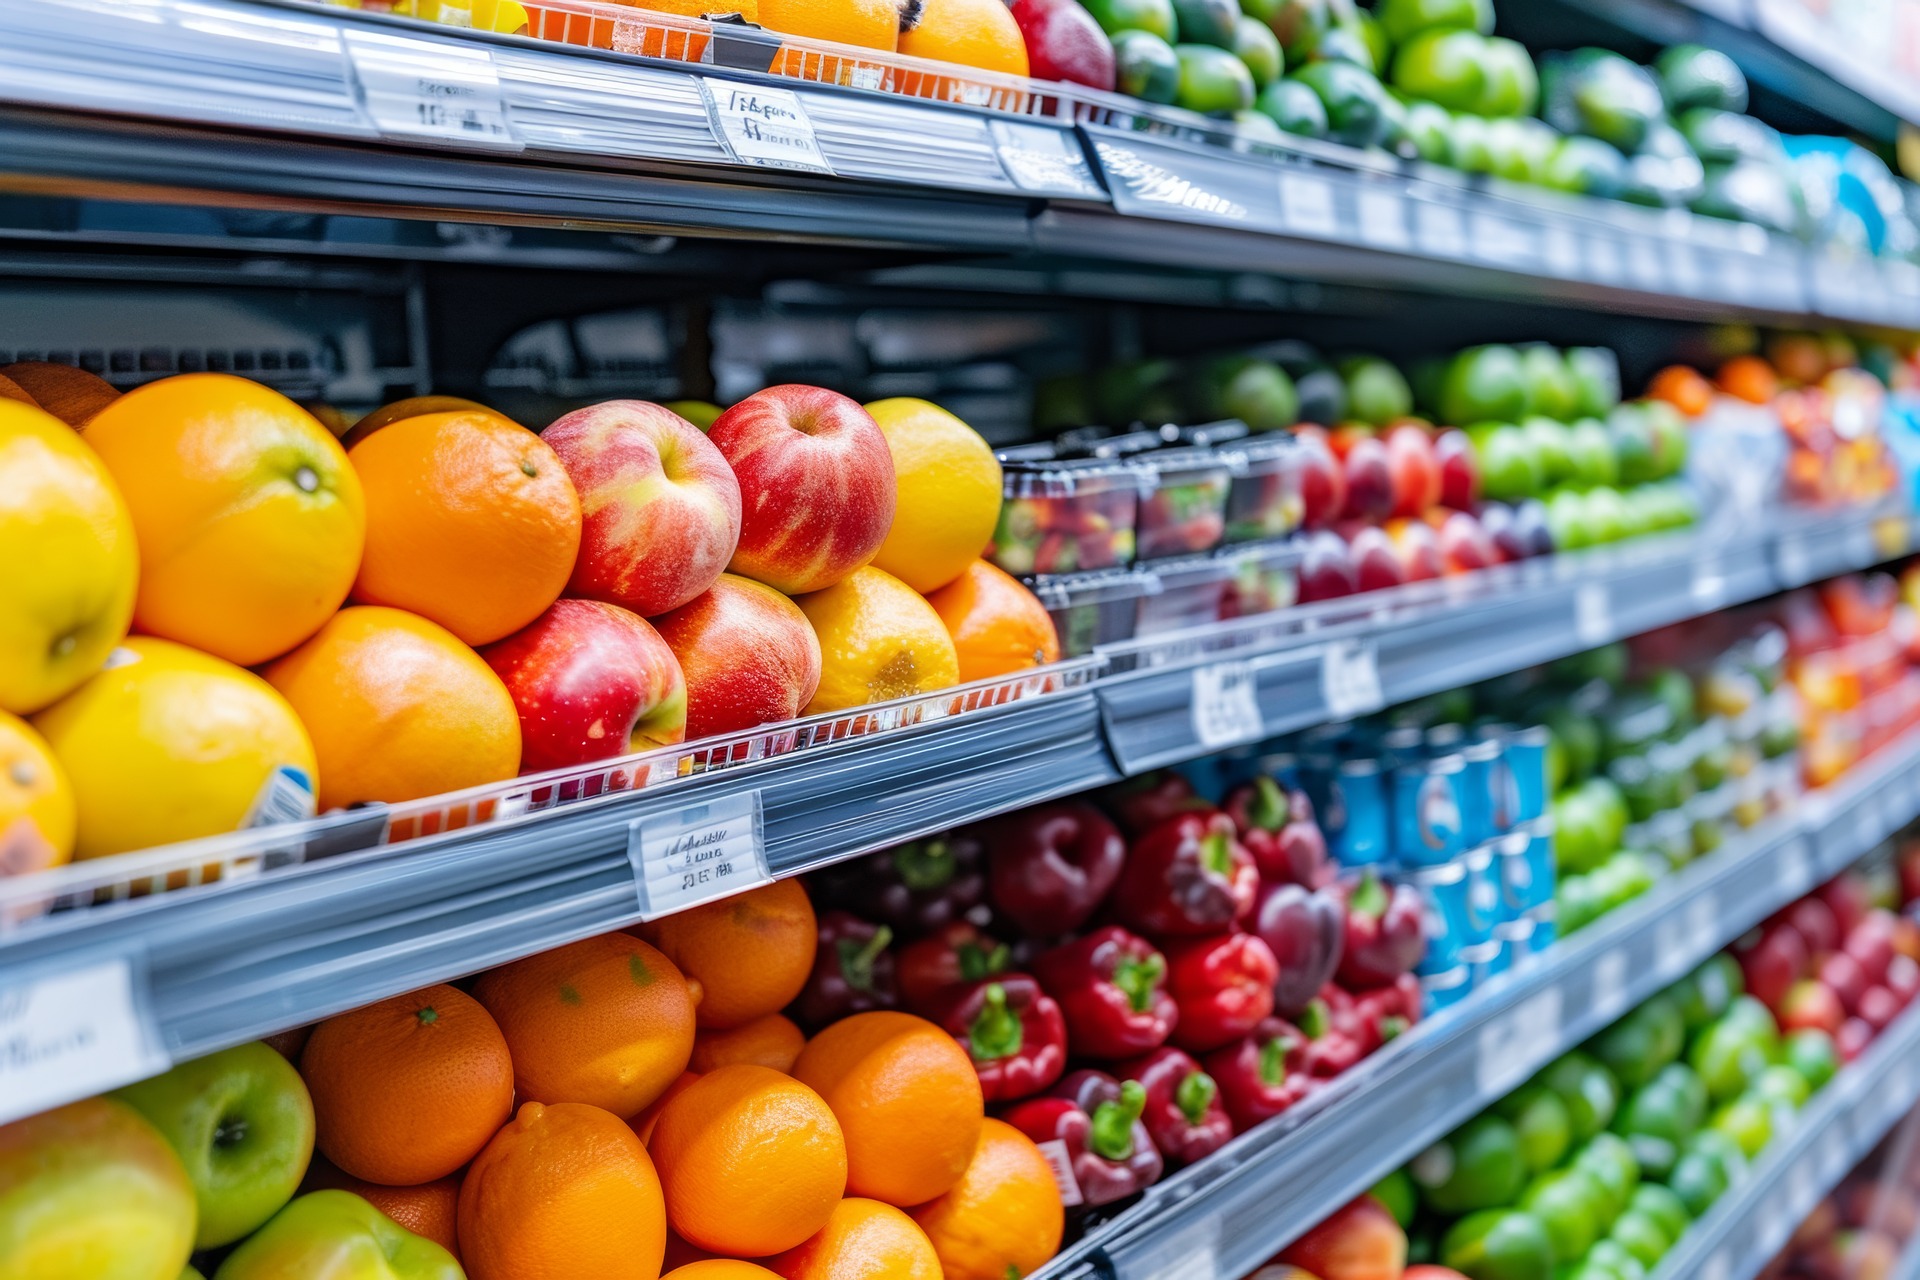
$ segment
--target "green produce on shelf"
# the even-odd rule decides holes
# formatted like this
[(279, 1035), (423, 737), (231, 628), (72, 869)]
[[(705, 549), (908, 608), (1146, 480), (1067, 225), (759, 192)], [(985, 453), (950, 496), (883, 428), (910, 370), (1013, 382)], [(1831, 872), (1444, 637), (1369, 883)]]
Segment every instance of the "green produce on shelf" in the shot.
[(1174, 18), (1174, 30), (1180, 43), (1209, 45), (1224, 49), (1231, 48), (1241, 13), (1236, 0), (1171, 0)]
[(1546, 1085), (1535, 1081), (1509, 1095), (1494, 1107), (1494, 1113), (1508, 1121), (1513, 1127), (1518, 1140), (1521, 1159), (1528, 1172), (1536, 1174), (1558, 1165), (1572, 1143), (1572, 1122), (1566, 1103)]
[(1611, 1207), (1609, 1191), (1589, 1170), (1574, 1167), (1544, 1174), (1533, 1181), (1522, 1194), (1519, 1204), (1521, 1209), (1536, 1219), (1547, 1232), (1555, 1259), (1575, 1259), (1583, 1256), (1610, 1224), (1606, 1211)]
[(1688, 1036), (1693, 1037), (1725, 1013), (1734, 999), (1744, 993), (1744, 979), (1737, 961), (1724, 952), (1710, 958), (1673, 988), (1673, 995), (1681, 1012)]
[(1590, 1042), (1588, 1048), (1627, 1090), (1637, 1090), (1649, 1084), (1662, 1069), (1679, 1058), (1685, 1047), (1684, 1023), (1675, 1002), (1663, 994), (1648, 999)]
[(1630, 1211), (1641, 1213), (1659, 1224), (1671, 1240), (1677, 1241), (1684, 1234), (1692, 1219), (1684, 1203), (1669, 1187), (1656, 1182), (1644, 1182), (1636, 1189), (1629, 1206)]
[(1378, 427), (1383, 427), (1411, 414), (1413, 410), (1413, 395), (1406, 379), (1395, 365), (1376, 356), (1354, 356), (1340, 361), (1337, 368), (1347, 386), (1349, 418)]
[(1555, 1262), (1552, 1239), (1540, 1221), (1528, 1213), (1506, 1209), (1481, 1210), (1459, 1221), (1447, 1232), (1440, 1245), (1441, 1264), (1479, 1280), (1550, 1280)]
[(1497, 37), (1486, 40), (1484, 50), (1484, 88), (1476, 109), (1479, 114), (1491, 117), (1531, 117), (1539, 106), (1540, 83), (1535, 63), (1525, 47), (1512, 39)]
[(1173, 0), (1082, 0), (1084, 6), (1105, 32), (1114, 37), (1130, 30), (1149, 33), (1170, 44), (1177, 38), (1178, 27)]
[(1660, 1221), (1652, 1215), (1630, 1208), (1616, 1219), (1609, 1230), (1608, 1238), (1618, 1244), (1645, 1267), (1651, 1269), (1657, 1266), (1662, 1258), (1671, 1248), (1674, 1241)]
[(1296, 80), (1282, 79), (1266, 86), (1256, 98), (1255, 108), (1284, 131), (1296, 136), (1318, 139), (1328, 137), (1330, 126), (1326, 108), (1319, 95), (1306, 85)]
[(1604, 1277), (1608, 1280), (1646, 1280), (1648, 1273), (1646, 1266), (1619, 1242), (1610, 1238), (1598, 1241), (1587, 1254), (1581, 1275), (1587, 1277)]
[(1570, 444), (1570, 428), (1553, 418), (1542, 416), (1531, 416), (1522, 420), (1519, 425), (1533, 451), (1542, 484), (1549, 486), (1557, 485), (1573, 477), (1574, 464)]
[(1177, 105), (1190, 110), (1211, 114), (1235, 112), (1252, 106), (1256, 93), (1253, 78), (1243, 62), (1226, 49), (1209, 44), (1182, 43), (1174, 47), (1179, 66)]
[(1493, 0), (1380, 0), (1374, 14), (1386, 37), (1395, 44), (1404, 43), (1421, 32), (1436, 28), (1454, 28), (1474, 30), (1483, 35), (1491, 35), (1496, 24)]
[(1817, 1091), (1825, 1086), (1839, 1070), (1840, 1059), (1832, 1038), (1818, 1029), (1802, 1028), (1792, 1032), (1785, 1038), (1782, 1048), (1782, 1061), (1805, 1079), (1811, 1091)]
[(1564, 133), (1583, 135), (1610, 144), (1620, 152), (1638, 151), (1654, 121), (1664, 113), (1664, 103), (1658, 81), (1645, 69), (1611, 51), (1588, 48), (1549, 59), (1542, 80), (1542, 114), (1548, 122)]
[(1677, 129), (1695, 155), (1706, 165), (1730, 165), (1746, 161), (1762, 163), (1785, 163), (1785, 152), (1779, 134), (1769, 126), (1747, 115), (1706, 107), (1698, 107), (1679, 115), (1676, 120)]
[(1780, 1043), (1773, 1017), (1762, 1003), (1744, 994), (1733, 1001), (1724, 1015), (1704, 1029), (1690, 1048), (1688, 1061), (1701, 1078), (1715, 1104), (1737, 1098), (1779, 1054)]
[(1268, 26), (1253, 18), (1241, 14), (1237, 21), (1230, 50), (1245, 65), (1257, 89), (1264, 89), (1279, 80), (1285, 68), (1284, 57), (1279, 41)]
[(1512, 1204), (1517, 1198), (1528, 1176), (1519, 1135), (1512, 1124), (1494, 1114), (1482, 1114), (1429, 1148), (1408, 1167), (1425, 1205), (1445, 1214), (1459, 1214)]
[(1464, 350), (1448, 360), (1434, 390), (1434, 402), (1429, 405), (1440, 421), (1458, 425), (1514, 422), (1524, 415), (1530, 402), (1525, 367), (1519, 353), (1511, 346), (1487, 345)]
[(1599, 140), (1578, 135), (1561, 138), (1541, 180), (1542, 185), (1554, 190), (1611, 199), (1624, 189), (1629, 175), (1627, 160), (1617, 149)]
[(1310, 63), (1294, 72), (1294, 79), (1308, 87), (1319, 97), (1328, 116), (1330, 138), (1362, 148), (1373, 146), (1381, 139), (1388, 96), (1379, 81), (1366, 69), (1347, 61), (1325, 60)]
[(1159, 35), (1145, 30), (1125, 30), (1115, 34), (1112, 41), (1115, 60), (1117, 85), (1120, 91), (1142, 100), (1164, 104), (1174, 103), (1178, 99), (1180, 80), (1180, 63), (1172, 45)]
[(1409, 144), (1420, 159), (1435, 164), (1451, 164), (1454, 116), (1436, 103), (1417, 100), (1404, 100), (1404, 132)]
[(1479, 112), (1488, 95), (1488, 41), (1472, 29), (1431, 29), (1420, 32), (1397, 47), (1391, 69), (1392, 86), (1407, 97), (1429, 101), (1456, 112)]
[(1522, 365), (1522, 376), (1527, 398), (1526, 413), (1560, 423), (1568, 423), (1578, 416), (1581, 390), (1573, 367), (1567, 355), (1547, 344), (1530, 344), (1519, 349)]
[(1703, 107), (1744, 113), (1750, 100), (1748, 82), (1736, 63), (1722, 51), (1695, 44), (1683, 44), (1667, 48), (1656, 60), (1654, 69), (1660, 80), (1663, 96), (1669, 111), (1678, 114), (1692, 108)]

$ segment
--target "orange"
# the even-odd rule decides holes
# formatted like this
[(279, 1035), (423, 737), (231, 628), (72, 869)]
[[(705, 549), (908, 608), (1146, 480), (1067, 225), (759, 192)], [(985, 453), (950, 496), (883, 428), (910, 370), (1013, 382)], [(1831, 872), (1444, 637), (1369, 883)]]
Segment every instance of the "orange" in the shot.
[(657, 1280), (664, 1252), (666, 1229), (660, 1181), (645, 1148), (618, 1116), (578, 1102), (550, 1105), (529, 1101), (476, 1158), (462, 1181), (457, 1212), (459, 1253), (470, 1280)]
[(794, 1066), (794, 1077), (817, 1091), (832, 1109), (847, 1139), (849, 1193), (903, 1206), (921, 1204), (949, 1191), (964, 1174), (979, 1142), (985, 1100), (969, 1055), (951, 1035), (929, 1021), (905, 1013), (878, 1011), (853, 1015), (826, 1028), (811, 1040)]
[(686, 1067), (693, 1041), (695, 993), (670, 959), (648, 944), (621, 932), (596, 936), (489, 971), (476, 980), (472, 992), (498, 1022), (511, 1052), (520, 1098), (551, 1103), (587, 1102), (622, 1117), (634, 1116), (659, 1096)]
[(158, 1131), (132, 1107), (114, 1098), (96, 1097), (0, 1126), (0, 1274), (21, 1280), (175, 1280), (186, 1265), (195, 1239), (197, 1212), (195, 1193), (177, 1155)]
[(807, 895), (798, 880), (781, 880), (638, 926), (635, 932), (660, 948), (681, 970), (702, 987), (697, 1024), (704, 1029), (729, 1029), (781, 1010), (799, 994), (811, 972), (817, 943), (817, 922)]
[(127, 501), (140, 549), (140, 579), (133, 620), (137, 629), (194, 646), (247, 667), (282, 654), (316, 631), (344, 600), (360, 564), (366, 525), (362, 488), (337, 441), (311, 414), (269, 388), (226, 374), (191, 374), (164, 379), (133, 390), (100, 410), (87, 425), (86, 441), (99, 453)]
[(493, 1018), (478, 1002), (451, 986), (441, 985), (375, 1003), (316, 1025), (300, 1059), (300, 1069), (314, 1100), (317, 1145), (330, 1161), (354, 1177), (385, 1185), (416, 1185), (443, 1178), (467, 1164), (512, 1115), (514, 1075), (507, 1044)]
[[(889, 51), (897, 49), (901, 14), (896, 0), (758, 0), (759, 24), (769, 29), (791, 35)], [(794, 50), (787, 53), (788, 61), (797, 61)], [(809, 54), (809, 63), (818, 59)], [(817, 74), (806, 78), (824, 78)]]
[(726, 1065), (747, 1063), (764, 1066), (789, 1074), (806, 1041), (798, 1026), (781, 1014), (772, 1013), (729, 1030), (707, 1030), (697, 1033), (689, 1067), (695, 1073), (705, 1073)]
[(440, 626), (402, 610), (368, 606), (342, 609), (303, 645), (265, 669), (266, 679), (285, 696), (310, 730), (322, 768), (317, 802), (322, 810), (368, 801), (400, 802), (511, 778), (519, 768), (521, 744), (518, 712), (505, 686), (479, 656)]
[(410, 416), (365, 436), (348, 455), (366, 490), (367, 548), (352, 592), (356, 601), (406, 608), (443, 625), (467, 644), (477, 646), (498, 640), (535, 620), (560, 594), (571, 576), (582, 532), (579, 498), (557, 455), (533, 433), (487, 410)]
[(1674, 365), (1661, 370), (1650, 383), (1648, 394), (1651, 398), (1667, 401), (1689, 418), (1698, 418), (1711, 409), (1714, 391), (1713, 386), (1698, 370), (1682, 365)]
[(959, 680), (963, 683), (995, 678), (1060, 660), (1060, 644), (1052, 617), (1031, 591), (998, 567), (976, 558), (955, 581), (929, 595), (928, 600), (948, 630), (956, 650)]
[(1732, 358), (1722, 365), (1718, 379), (1721, 390), (1730, 395), (1753, 404), (1762, 405), (1770, 403), (1779, 392), (1779, 380), (1771, 366), (1757, 356), (1744, 355)]
[(73, 855), (77, 817), (73, 790), (47, 743), (26, 722), (0, 710), (0, 877), (47, 869), (67, 863)]
[(416, 396), (389, 403), (373, 410), (353, 424), (341, 437), (343, 447), (349, 450), (367, 436), (387, 425), (409, 418), (427, 414), (466, 411), (493, 413), (488, 407), (471, 400), (447, 396)]
[(808, 1087), (768, 1068), (743, 1064), (723, 1067), (697, 1080), (664, 1108), (649, 1146), (663, 1183), (668, 1219), (674, 1231), (696, 1247), (733, 1256), (760, 1257), (796, 1247), (826, 1225), (846, 1186), (847, 1155), (839, 1124), (825, 1102)]
[(836, 711), (950, 687), (959, 681), (957, 653), (944, 624), (925, 599), (885, 571), (866, 565), (830, 588), (798, 597), (796, 601), (815, 628), (822, 650), (822, 676), (806, 714)]
[(1059, 1249), (1064, 1223), (1064, 1211), (1058, 1187), (1046, 1159), (1028, 1136), (1000, 1120), (989, 1118), (983, 1124), (979, 1146), (960, 1182), (945, 1195), (912, 1211), (912, 1215), (926, 1233), (939, 1257), (947, 1280), (1006, 1280), (1011, 1276), (1026, 1276), (1048, 1262)]
[(74, 429), (84, 429), (98, 412), (119, 397), (119, 392), (104, 380), (93, 374), (70, 366), (45, 362), (20, 362), (0, 368), (0, 376), (23, 392), (34, 403)]
[[(885, 436), (894, 462), (897, 496), (894, 521), (872, 564), (920, 593), (932, 592), (961, 576), (990, 542), (998, 520), (1002, 494), (1002, 470), (986, 440), (956, 416), (924, 400), (903, 397), (883, 400), (865, 406)], [(1006, 24), (1025, 75), (1025, 54), (1019, 30), (1002, 0), (927, 0), (921, 30), (947, 16), (994, 13)]]
[(1767, 338), (1764, 349), (1767, 360), (1783, 380), (1791, 384), (1810, 386), (1820, 382), (1830, 370), (1829, 354), (1824, 343), (1816, 335), (1801, 333), (1776, 333)]
[(1026, 76), (1030, 70), (1024, 37), (1008, 6), (1000, 0), (910, 0), (901, 6), (898, 52), (1016, 76)]
[(431, 1240), (458, 1258), (456, 1213), (461, 1177), (452, 1175), (413, 1186), (386, 1186), (353, 1177), (317, 1154), (309, 1168), (301, 1190), (338, 1189), (360, 1196), (408, 1231)]
[(291, 770), (309, 787), (316, 775), (316, 751), (293, 706), (260, 677), (220, 659), (170, 641), (138, 636), (129, 638), (101, 673), (32, 720), (72, 784), (78, 819), (74, 857), (86, 859), (232, 831), (246, 823), (263, 796), (282, 793), (300, 809), (312, 804), (280, 769)]
[(14, 399), (0, 399), (0, 564), (5, 565), (5, 588), (0, 593), (0, 709), (26, 715), (52, 703), (95, 673), (128, 631), (133, 613), (139, 558), (131, 516), (109, 472), (96, 453), (66, 426), (43, 411)]
[(729, 1259), (710, 1259), (686, 1264), (667, 1273), (663, 1280), (772, 1280), (776, 1274), (754, 1263)]
[(660, 1113), (670, 1101), (699, 1078), (698, 1074), (690, 1070), (681, 1073), (653, 1102), (628, 1120), (629, 1126), (644, 1145), (649, 1143)]
[(827, 1225), (801, 1245), (767, 1261), (770, 1269), (789, 1280), (942, 1280), (941, 1263), (925, 1233), (900, 1209), (873, 1200), (849, 1197), (835, 1207)]

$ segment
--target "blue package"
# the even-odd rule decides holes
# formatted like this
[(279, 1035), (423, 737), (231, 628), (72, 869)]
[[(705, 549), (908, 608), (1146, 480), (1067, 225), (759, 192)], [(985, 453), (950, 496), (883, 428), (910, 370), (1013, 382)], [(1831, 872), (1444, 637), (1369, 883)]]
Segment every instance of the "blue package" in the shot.
[(1391, 802), (1394, 839), (1392, 846), (1394, 860), (1406, 867), (1433, 867), (1453, 859), (1467, 847), (1461, 831), (1461, 795), (1466, 763), (1458, 752), (1418, 763), (1404, 764), (1392, 771)]
[(1466, 966), (1456, 967), (1422, 977), (1423, 1001), (1423, 1017), (1431, 1017), (1458, 1004), (1470, 994), (1472, 989), (1472, 973)]
[(1343, 867), (1360, 868), (1381, 865), (1388, 853), (1388, 805), (1379, 763), (1371, 759), (1334, 760), (1323, 758), (1310, 761), (1301, 773), (1331, 854)]
[(1411, 870), (1399, 877), (1417, 892), (1422, 902), (1423, 932), (1426, 937), (1426, 951), (1417, 970), (1423, 974), (1439, 973), (1459, 964), (1463, 949), (1472, 944), (1474, 927), (1467, 868), (1463, 863), (1455, 862), (1436, 867)]
[(1518, 916), (1504, 911), (1498, 871), (1495, 866), (1494, 849), (1484, 846), (1461, 855), (1455, 862), (1463, 869), (1466, 886), (1467, 916), (1467, 945), (1474, 945), (1493, 938), (1496, 926)]

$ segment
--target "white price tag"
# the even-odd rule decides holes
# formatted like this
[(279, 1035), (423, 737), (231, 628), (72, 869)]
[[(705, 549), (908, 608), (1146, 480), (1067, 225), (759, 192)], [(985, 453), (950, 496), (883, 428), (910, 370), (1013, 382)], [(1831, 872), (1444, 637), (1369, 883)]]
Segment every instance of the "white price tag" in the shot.
[(764, 850), (761, 798), (756, 789), (634, 820), (629, 827), (628, 854), (636, 878), (642, 915), (650, 919), (676, 912), (709, 900), (731, 896), (770, 881)]
[(998, 158), (1011, 181), (1023, 190), (1046, 194), (1067, 193), (1098, 197), (1104, 192), (1092, 175), (1084, 153), (1071, 133), (1017, 121), (991, 120), (990, 125)]
[(1330, 718), (1337, 721), (1350, 719), (1380, 710), (1386, 704), (1378, 670), (1376, 646), (1372, 640), (1352, 639), (1331, 644), (1323, 651), (1321, 678), (1323, 696)]
[(1692, 246), (1680, 241), (1669, 241), (1667, 248), (1667, 268), (1672, 291), (1683, 296), (1697, 296), (1701, 290), (1702, 278), (1697, 254)]
[(1430, 203), (1417, 203), (1415, 207), (1416, 236), (1421, 250), (1431, 256), (1454, 258), (1465, 256), (1467, 246), (1463, 220), (1459, 212), (1450, 206)]
[(1279, 178), (1280, 203), (1283, 220), (1289, 232), (1319, 238), (1332, 238), (1337, 234), (1338, 228), (1333, 189), (1326, 180), (1302, 173), (1282, 173)]
[(1212, 664), (1196, 668), (1193, 673), (1192, 716), (1196, 739), (1205, 749), (1214, 750), (1250, 743), (1265, 736), (1264, 721), (1259, 708), (1257, 693), (1257, 676), (1249, 663), (1238, 661)]
[(1650, 291), (1662, 289), (1664, 282), (1664, 275), (1657, 246), (1648, 241), (1636, 240), (1630, 250), (1630, 263), (1635, 282), (1641, 287)]
[(1720, 573), (1717, 565), (1709, 562), (1702, 562), (1695, 565), (1691, 585), (1691, 595), (1695, 607), (1704, 612), (1718, 609), (1723, 602), (1726, 588), (1725, 578)]
[(1483, 213), (1475, 216), (1472, 223), (1474, 255), (1481, 260), (1505, 266), (1519, 266), (1530, 262), (1533, 257), (1533, 248), (1526, 228), (1493, 215)]
[(0, 989), (0, 1123), (16, 1119), (165, 1071), (170, 1064), (159, 1046), (147, 1007), (143, 980), (132, 959), (124, 955), (80, 967), (12, 978)]
[(1542, 234), (1542, 252), (1548, 271), (1553, 275), (1564, 278), (1577, 276), (1580, 272), (1582, 258), (1578, 236), (1569, 228), (1555, 224), (1545, 228)]
[(1716, 1252), (1703, 1262), (1698, 1280), (1731, 1280), (1731, 1264), (1728, 1254), (1724, 1250)]
[(349, 29), (346, 44), (360, 89), (363, 106), (375, 127), (385, 136), (512, 150), (523, 148), (511, 128), (491, 51), (482, 45), (469, 46)]
[(1556, 985), (1539, 992), (1481, 1029), (1477, 1042), (1476, 1082), (1481, 1098), (1491, 1101), (1507, 1094), (1546, 1060), (1557, 1046), (1562, 1016), (1562, 992)]
[(1038, 1149), (1047, 1162), (1059, 1190), (1063, 1205), (1069, 1209), (1084, 1204), (1084, 1198), (1073, 1170), (1070, 1156), (1064, 1140), (1056, 1139), (1037, 1144)]
[(1359, 227), (1361, 238), (1371, 246), (1403, 251), (1411, 245), (1403, 203), (1397, 192), (1380, 190), (1362, 189), (1358, 198)]
[(700, 84), (719, 138), (740, 164), (828, 173), (833, 172), (820, 148), (810, 116), (796, 93), (787, 89), (701, 78)]
[(1605, 953), (1595, 962), (1592, 969), (1590, 1006), (1595, 1016), (1609, 1021), (1627, 1005), (1626, 983), (1628, 964), (1626, 952), (1616, 949)]
[(1802, 840), (1794, 839), (1781, 850), (1779, 857), (1778, 884), (1791, 895), (1797, 897), (1812, 888), (1816, 880), (1816, 870), (1806, 845)]
[(1596, 648), (1613, 640), (1614, 630), (1608, 591), (1603, 583), (1587, 582), (1579, 585), (1574, 597), (1574, 621), (1576, 640), (1585, 648)]
[(1789, 586), (1801, 586), (1812, 579), (1811, 554), (1805, 540), (1797, 536), (1787, 535), (1780, 540), (1777, 553), (1778, 570), (1784, 582)]
[(1143, 1268), (1143, 1274), (1155, 1280), (1219, 1280), (1218, 1239), (1220, 1228), (1218, 1220), (1209, 1216), (1170, 1239), (1154, 1251), (1156, 1256)]
[(1601, 235), (1588, 240), (1587, 261), (1591, 278), (1604, 283), (1615, 283), (1621, 279), (1623, 269), (1617, 244), (1607, 236)]

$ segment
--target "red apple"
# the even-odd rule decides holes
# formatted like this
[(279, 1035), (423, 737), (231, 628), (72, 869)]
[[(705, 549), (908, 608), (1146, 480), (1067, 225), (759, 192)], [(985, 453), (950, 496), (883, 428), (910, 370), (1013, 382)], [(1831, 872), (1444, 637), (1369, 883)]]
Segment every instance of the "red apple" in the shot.
[(1904, 1008), (1913, 1003), (1916, 996), (1920, 996), (1920, 963), (1904, 954), (1896, 954), (1889, 964), (1885, 984)]
[(727, 569), (793, 595), (827, 588), (871, 561), (891, 528), (896, 500), (895, 472), (887, 440), (866, 410), (854, 400), (823, 388), (784, 384), (763, 390), (733, 406), (716, 421), (707, 435), (732, 468), (739, 482), (742, 504), (741, 538)]
[(1872, 906), (1870, 895), (1864, 881), (1851, 873), (1844, 873), (1815, 892), (1832, 909), (1841, 934), (1847, 935)]
[(1779, 1006), (1780, 1027), (1783, 1032), (1815, 1027), (1831, 1036), (1837, 1035), (1846, 1019), (1846, 1010), (1832, 989), (1822, 983), (1810, 980), (1800, 980), (1788, 989)]
[(1868, 986), (1861, 995), (1857, 1012), (1859, 1018), (1873, 1028), (1876, 1033), (1885, 1029), (1901, 1011), (1901, 1005), (1898, 999), (1888, 988), (1876, 984)]
[(1116, 88), (1116, 62), (1111, 42), (1096, 20), (1075, 0), (1015, 0), (1010, 9), (1025, 41), (1031, 78), (1074, 83), (1108, 91)]
[(737, 575), (723, 574), (705, 594), (656, 622), (661, 635), (679, 659), (688, 688), (688, 736), (695, 739), (744, 730), (797, 717), (814, 696), (821, 675), (822, 655), (816, 634), (802, 611), (787, 597), (765, 585)]
[(1395, 426), (1386, 433), (1385, 442), (1393, 492), (1392, 515), (1414, 518), (1441, 501), (1442, 475), (1433, 440), (1427, 430), (1410, 423)]
[(1431, 526), (1420, 520), (1402, 518), (1391, 521), (1386, 527), (1386, 532), (1401, 563), (1405, 579), (1410, 582), (1436, 579), (1446, 570), (1440, 539)]
[(1817, 975), (1820, 982), (1831, 988), (1849, 1013), (1857, 1013), (1861, 996), (1870, 984), (1869, 978), (1857, 960), (1843, 951), (1826, 955), (1820, 962)]
[(1310, 424), (1296, 428), (1296, 436), (1301, 445), (1301, 474), (1304, 526), (1310, 529), (1325, 528), (1340, 517), (1346, 502), (1346, 486), (1344, 473), (1332, 451), (1327, 434), (1323, 428)]
[(1781, 912), (1777, 918), (1794, 928), (1801, 936), (1810, 952), (1817, 955), (1834, 950), (1840, 946), (1842, 936), (1831, 908), (1818, 897), (1809, 896), (1795, 902)]
[(1479, 499), (1480, 479), (1477, 459), (1467, 433), (1456, 428), (1440, 430), (1433, 442), (1433, 451), (1440, 473), (1440, 503), (1458, 510), (1471, 511)]
[(1307, 536), (1299, 572), (1299, 598), (1303, 604), (1353, 595), (1359, 588), (1352, 556), (1347, 544), (1335, 534), (1324, 530)]
[(1337, 1211), (1271, 1260), (1301, 1268), (1315, 1276), (1399, 1276), (1404, 1267), (1408, 1245), (1406, 1235), (1385, 1207), (1372, 1196), (1363, 1196)]
[(1894, 951), (1920, 963), (1920, 924), (1905, 916), (1897, 916), (1890, 935), (1890, 941)]
[(1850, 1063), (1856, 1060), (1872, 1042), (1875, 1032), (1871, 1025), (1857, 1017), (1850, 1017), (1834, 1040), (1843, 1063)]
[(1382, 522), (1393, 510), (1395, 498), (1394, 484), (1386, 445), (1366, 429), (1350, 425), (1341, 427), (1331, 438), (1332, 446), (1341, 463), (1346, 483), (1346, 503), (1342, 513), (1346, 518)]
[(479, 651), (512, 695), (521, 720), (523, 774), (576, 765), (684, 740), (688, 715), (687, 688), (676, 657), (651, 624), (630, 611), (605, 602), (562, 598), (524, 629)]
[(1464, 511), (1456, 511), (1447, 515), (1438, 532), (1438, 544), (1447, 572), (1454, 573), (1468, 572), (1500, 563), (1505, 557), (1482, 522)]
[(1349, 543), (1358, 592), (1367, 592), (1401, 585), (1407, 581), (1406, 571), (1392, 542), (1383, 530), (1372, 526), (1365, 526), (1356, 531)]
[(583, 520), (580, 549), (568, 590), (571, 595), (614, 603), (645, 617), (660, 615), (685, 603), (709, 588), (734, 554), (741, 527), (741, 490), (727, 461), (702, 431), (661, 405), (619, 399), (566, 414), (542, 432), (542, 439), (556, 451), (580, 495)]
[(1893, 937), (1899, 927), (1898, 917), (1883, 909), (1875, 908), (1867, 913), (1848, 933), (1842, 949), (1859, 963), (1869, 982), (1876, 983), (1884, 980), (1888, 965), (1894, 954)]
[(1753, 944), (1741, 948), (1736, 955), (1743, 972), (1747, 992), (1771, 1009), (1778, 1009), (1790, 986), (1806, 975), (1811, 960), (1804, 942), (1797, 931), (1777, 924), (1762, 930)]
[(1897, 857), (1902, 901), (1910, 905), (1920, 899), (1920, 839), (1908, 837), (1898, 842)]

